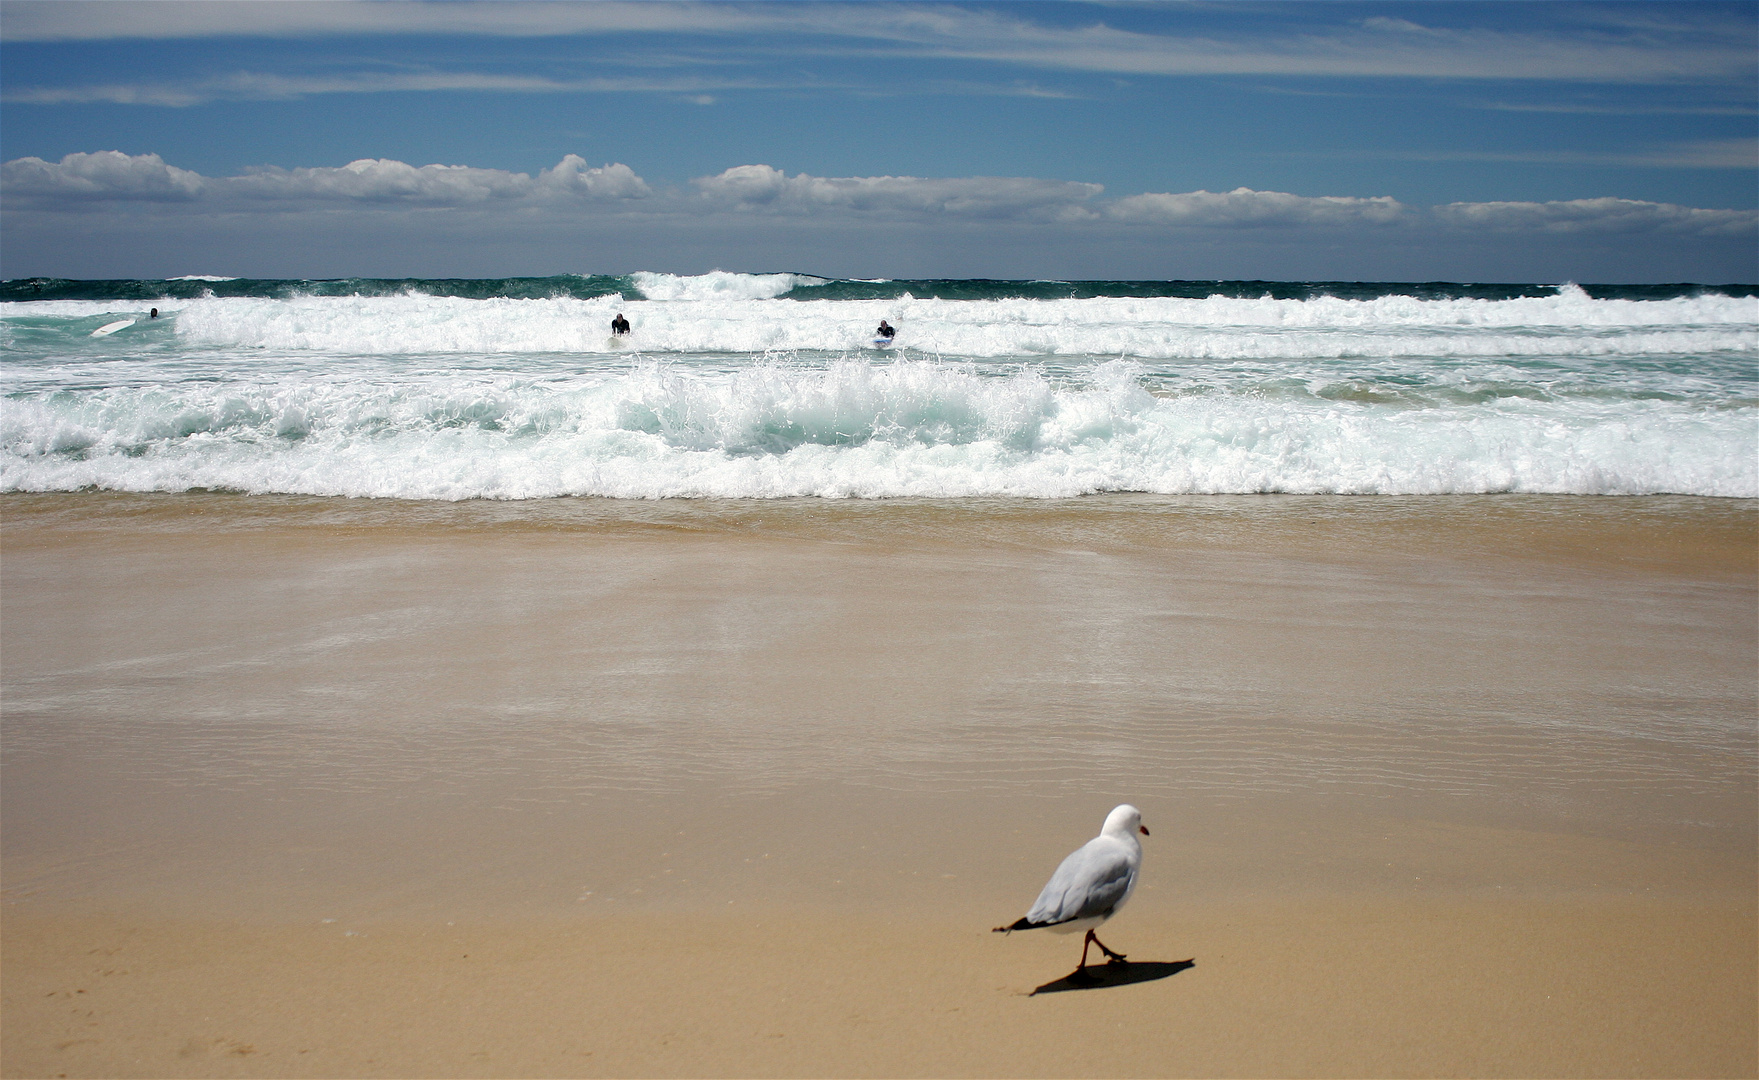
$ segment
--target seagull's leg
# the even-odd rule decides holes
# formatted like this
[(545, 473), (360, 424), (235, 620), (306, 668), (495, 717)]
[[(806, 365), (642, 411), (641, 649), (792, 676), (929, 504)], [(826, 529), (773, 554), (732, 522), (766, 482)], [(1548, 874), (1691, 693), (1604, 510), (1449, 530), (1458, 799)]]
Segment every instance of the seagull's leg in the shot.
[(1083, 952), (1081, 960), (1077, 970), (1084, 971), (1086, 964), (1086, 960), (1089, 944), (1097, 940), (1092, 929), (1088, 929), (1084, 938)]
[[(1119, 963), (1126, 962), (1126, 955), (1115, 952), (1104, 945), (1097, 937), (1093, 930), (1088, 930), (1087, 938), (1101, 949), (1103, 954), (1108, 957), (1108, 963)], [(1084, 947), (1084, 959), (1085, 957), (1085, 945)]]

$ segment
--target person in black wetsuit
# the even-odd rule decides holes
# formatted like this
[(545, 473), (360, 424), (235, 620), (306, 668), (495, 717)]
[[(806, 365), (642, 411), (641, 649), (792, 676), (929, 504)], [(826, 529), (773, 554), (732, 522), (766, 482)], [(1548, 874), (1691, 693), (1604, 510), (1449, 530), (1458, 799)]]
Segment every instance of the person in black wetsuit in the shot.
[(618, 313), (611, 323), (611, 328), (614, 335), (621, 336), (629, 334), (631, 330), (630, 324), (624, 317), (622, 313)]
[(889, 341), (894, 338), (896, 331), (894, 327), (890, 326), (886, 320), (882, 319), (876, 332), (877, 336)]

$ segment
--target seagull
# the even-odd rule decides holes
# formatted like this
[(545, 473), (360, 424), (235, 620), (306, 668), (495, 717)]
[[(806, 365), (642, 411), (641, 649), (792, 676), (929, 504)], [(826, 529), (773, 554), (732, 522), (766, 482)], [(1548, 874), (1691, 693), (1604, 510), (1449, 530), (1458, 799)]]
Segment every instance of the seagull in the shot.
[(1044, 928), (1063, 934), (1086, 930), (1079, 970), (1085, 970), (1088, 945), (1097, 945), (1110, 963), (1124, 963), (1127, 957), (1108, 948), (1097, 938), (1094, 930), (1127, 902), (1136, 887), (1143, 852), (1136, 834), (1149, 835), (1149, 830), (1142, 826), (1140, 810), (1125, 803), (1110, 811), (1099, 835), (1065, 858), (1026, 915), (1010, 925), (993, 928), (997, 932)]

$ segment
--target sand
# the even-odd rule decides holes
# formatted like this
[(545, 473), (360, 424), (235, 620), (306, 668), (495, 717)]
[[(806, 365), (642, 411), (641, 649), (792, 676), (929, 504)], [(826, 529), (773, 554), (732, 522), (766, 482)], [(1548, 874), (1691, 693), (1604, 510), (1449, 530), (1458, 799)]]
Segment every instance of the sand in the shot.
[[(408, 504), (317, 499), (83, 494), (0, 498), (0, 801), (0, 1072), (8, 1076), (315, 1076), (538, 1075), (1749, 1076), (1759, 1073), (1755, 505), (1706, 499), (1094, 499), (1063, 502)], [(989, 932), (1022, 912), (1057, 861), (1127, 798), (1150, 826), (1142, 890), (1101, 936), (1137, 963), (1071, 987), (1080, 938)]]

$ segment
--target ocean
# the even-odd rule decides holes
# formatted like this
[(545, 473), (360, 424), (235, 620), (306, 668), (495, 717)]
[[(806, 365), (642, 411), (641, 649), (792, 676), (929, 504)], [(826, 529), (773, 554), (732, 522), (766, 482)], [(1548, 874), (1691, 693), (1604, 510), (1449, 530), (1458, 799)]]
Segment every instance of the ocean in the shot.
[[(11, 280), (0, 284), (0, 491), (242, 492), (413, 499), (1022, 497), (1063, 498), (1093, 493), (1570, 494), (1759, 497), (1759, 288), (1752, 285), (1617, 286), (1239, 282), (865, 281), (718, 272), (473, 280), (266, 281), (202, 277), (146, 281)], [(891, 348), (873, 345), (881, 318), (899, 329)], [(634, 325), (626, 339), (608, 332), (618, 312)]]

